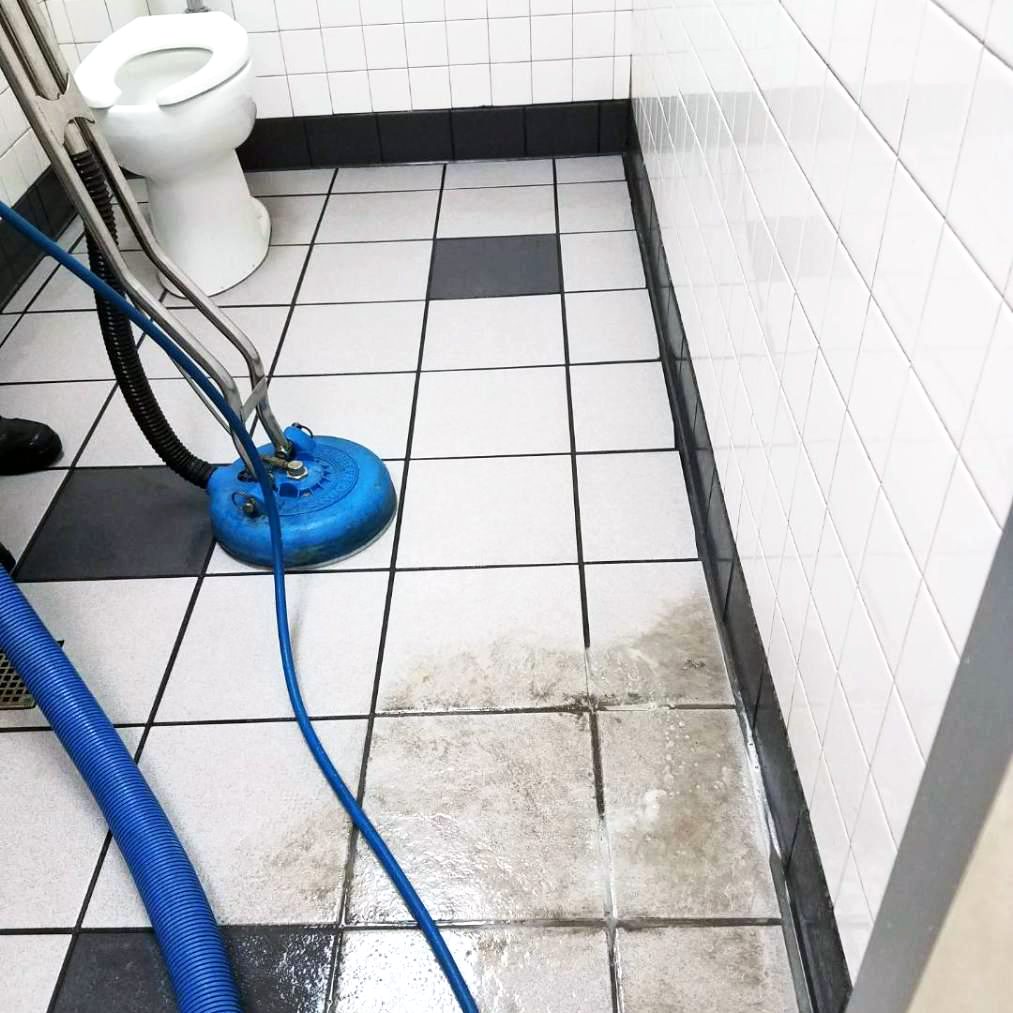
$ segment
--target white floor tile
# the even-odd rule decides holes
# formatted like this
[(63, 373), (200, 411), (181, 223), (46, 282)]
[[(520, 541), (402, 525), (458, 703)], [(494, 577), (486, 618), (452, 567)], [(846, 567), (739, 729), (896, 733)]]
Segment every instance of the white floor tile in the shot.
[(0, 315), (0, 343), (5, 339), (20, 319), (20, 314), (16, 313), (4, 313)]
[(308, 426), (317, 434), (337, 436), (363, 444), (383, 458), (402, 458), (405, 452), (414, 385), (413, 374), (370, 374), (339, 376), (279, 377), (271, 382), (271, 406), (283, 427), (298, 421)]
[(413, 462), (409, 474), (398, 561), (402, 567), (573, 562), (576, 558), (571, 466), (568, 457), (544, 457), (536, 458), (486, 459)]
[[(100, 810), (54, 733), (47, 731), (32, 731), (0, 735), (0, 766), (5, 771), (0, 787), (0, 804), (6, 817), (0, 823), (0, 853), (4, 854), (5, 870), (4, 903), (0, 909), (0, 925), (6, 928), (73, 927), (78, 916), (107, 831)], [(122, 736), (133, 750), (139, 737), (138, 730), (127, 729)]]
[(640, 288), (646, 284), (636, 232), (626, 232), (608, 232), (565, 235), (561, 237), (564, 286), (567, 292), (594, 290)]
[(65, 472), (56, 469), (27, 475), (3, 476), (0, 481), (0, 540), (16, 559), (22, 553), (65, 477)]
[[(348, 837), (349, 823), (333, 791), (320, 773), (294, 722), (231, 725), (163, 726), (152, 729), (139, 765), (166, 811), (195, 866), (217, 918), (224, 923), (311, 923), (335, 921), (339, 910)], [(148, 925), (147, 917), (118, 848), (114, 845), (106, 856), (84, 923), (90, 927)], [(365, 721), (317, 722), (316, 729), (342, 776), (355, 786), (359, 774)]]
[(265, 197), (260, 200), (269, 213), (271, 222), (271, 245), (304, 245), (312, 242), (327, 197), (323, 195), (292, 195)]
[(457, 237), (544, 234), (555, 232), (555, 210), (552, 186), (532, 186), (450, 190), (444, 192), (437, 235), (442, 238)]
[(78, 383), (23, 384), (0, 387), (0, 416), (31, 419), (45, 422), (60, 436), (63, 448), (62, 456), (50, 467), (60, 469), (70, 466), (99, 414), (113, 386), (111, 381), (90, 381)]
[(318, 242), (327, 243), (430, 239), (434, 230), (439, 194), (437, 190), (347, 195), (334, 194), (329, 200), (318, 235)]
[(588, 365), (571, 367), (571, 378), (576, 446), (577, 451), (590, 451), (669, 448), (675, 446), (674, 425), (663, 373), (660, 362), (610, 365)]
[[(204, 581), (157, 714), (158, 722), (247, 718), (288, 718), (292, 712), (280, 667), (275, 623), (273, 581), (268, 574), (208, 578)], [(311, 717), (369, 713), (388, 579), (387, 572), (368, 573), (298, 573), (286, 578), (290, 623), (301, 691)], [(340, 617), (340, 655), (335, 655), (335, 622)]]
[[(63, 267), (59, 267), (31, 305), (31, 312), (59, 310), (82, 310), (93, 309), (95, 305), (93, 290)], [(124, 252), (124, 259), (128, 267), (153, 298), (158, 298), (163, 288), (153, 265), (144, 254), (138, 251)], [(87, 253), (79, 252), (74, 255), (84, 264), (88, 265)], [(52, 262), (47, 259), (42, 263), (52, 268)]]
[(5, 383), (64, 380), (112, 379), (113, 375), (102, 339), (97, 313), (93, 310), (80, 312), (24, 315), (0, 348), (0, 381)]
[(616, 180), (624, 180), (625, 176), (622, 157), (618, 155), (603, 156), (556, 158), (557, 182), (562, 183), (571, 183)]
[(559, 297), (555, 295), (433, 301), (429, 307), (423, 369), (440, 369), (546, 365), (563, 363), (562, 316)]
[(8, 314), (24, 312), (28, 305), (55, 271), (55, 265), (50, 258), (45, 258), (37, 264), (28, 277), (4, 306), (4, 311)]
[(252, 194), (259, 197), (268, 196), (310, 194), (327, 194), (334, 176), (334, 169), (311, 169), (309, 170), (286, 170), (264, 171), (247, 173), (246, 177)]
[(560, 184), (558, 189), (560, 232), (580, 232), (630, 230), (634, 228), (629, 192), (625, 182), (604, 182), (598, 183)]
[(58, 979), (71, 938), (70, 934), (52, 935), (38, 935), (0, 936), (0, 964), (5, 968), (4, 997), (6, 1013), (33, 1013), (46, 1008)]
[(575, 566), (403, 572), (396, 577), (386, 641), (378, 704), (382, 710), (445, 710), (567, 705), (585, 698), (586, 684), (579, 581)]
[(553, 185), (552, 161), (548, 159), (519, 159), (504, 161), (485, 161), (452, 163), (448, 164), (445, 185), (446, 189), (532, 185)]
[(648, 453), (581, 455), (577, 460), (584, 557), (588, 561), (654, 559), (688, 559), (697, 557), (695, 533), (678, 452)]
[[(287, 306), (234, 306), (225, 311), (226, 315), (243, 331), (259, 352), (265, 371), (269, 369), (276, 353), (289, 310)], [(245, 359), (199, 310), (180, 308), (174, 312), (183, 325), (236, 377), (249, 378)], [(149, 378), (175, 378), (181, 376), (168, 357), (154, 341), (145, 336), (140, 347), (140, 357)]]
[(293, 374), (374, 372), (383, 371), (414, 371), (417, 367), (425, 302), (417, 302), (297, 306), (292, 316), (276, 371), (278, 375)]
[[(62, 648), (113, 723), (146, 723), (177, 637), (195, 582), (192, 578), (53, 582), (22, 584), (20, 588)], [(49, 724), (38, 707), (27, 711), (0, 711), (0, 727), (45, 727)]]
[(440, 189), (443, 170), (443, 164), (420, 164), (418, 165), (396, 165), (340, 168), (332, 189), (332, 193), (352, 193)]
[(311, 256), (299, 297), (299, 303), (364, 302), (425, 299), (432, 245), (431, 241), (325, 245), (316, 247)]
[(567, 326), (571, 363), (634, 359), (657, 358), (659, 353), (658, 339), (649, 296), (645, 288), (604, 292), (570, 293), (566, 297)]
[[(233, 306), (279, 304), (291, 303), (310, 247), (304, 246), (272, 246), (263, 262), (249, 277), (235, 286), (215, 296), (214, 301), (221, 306)], [(173, 307), (190, 305), (179, 297), (169, 295), (166, 299), (166, 305)]]
[[(193, 453), (212, 463), (230, 462), (238, 457), (234, 444), (184, 379), (152, 380), (151, 385), (157, 401), (180, 440)], [(136, 424), (121, 393), (117, 390), (82, 454), (80, 464), (84, 467), (161, 465), (161, 461)]]
[(570, 447), (564, 368), (559, 367), (426, 373), (421, 378), (412, 451), (413, 457), (478, 456), (496, 454), (567, 453)]

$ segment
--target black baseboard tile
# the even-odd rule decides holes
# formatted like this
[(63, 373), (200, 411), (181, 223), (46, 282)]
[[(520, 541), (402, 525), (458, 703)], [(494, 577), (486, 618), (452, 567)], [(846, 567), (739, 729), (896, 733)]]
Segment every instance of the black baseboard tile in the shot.
[[(75, 212), (52, 168), (47, 168), (42, 175), (14, 205), (15, 210), (51, 238), (57, 238), (69, 224)], [(0, 307), (6, 304), (42, 258), (43, 254), (36, 246), (6, 223), (0, 223)]]
[(823, 871), (787, 733), (786, 722), (780, 710), (732, 530), (665, 249), (650, 182), (645, 167), (635, 123), (630, 122), (626, 166), (635, 219), (677, 431), (692, 512), (700, 528), (698, 536), (704, 568), (729, 657), (729, 667), (737, 685), (754, 738), (771, 809), (778, 848), (814, 1013), (842, 1013), (850, 995), (851, 984)]
[(257, 120), (250, 138), (237, 150), (242, 166), (249, 171), (470, 159), (542, 157), (623, 153), (629, 136), (630, 106), (628, 99), (547, 104), (275, 118)]

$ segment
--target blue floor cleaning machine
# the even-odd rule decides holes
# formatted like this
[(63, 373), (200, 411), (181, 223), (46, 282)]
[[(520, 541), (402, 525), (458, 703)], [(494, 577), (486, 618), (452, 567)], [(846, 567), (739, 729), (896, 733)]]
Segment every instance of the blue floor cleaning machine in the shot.
[[(257, 350), (242, 331), (165, 256), (77, 88), (34, 0), (0, 0), (0, 67), (86, 227), (90, 269), (2, 202), (0, 217), (94, 289), (103, 338), (119, 386), (135, 420), (162, 460), (183, 478), (207, 490), (214, 537), (236, 559), (272, 568), (281, 663), (294, 714), (312, 755), (353, 822), (387, 872), (428, 941), (461, 1010), (477, 1013), (477, 1006), (435, 922), (383, 840), (341, 778), (311, 724), (300, 693), (288, 625), (285, 585), (285, 566), (310, 566), (352, 554), (379, 536), (397, 513), (397, 496), (386, 465), (366, 447), (338, 437), (315, 435), (303, 425), (280, 426), (269, 407), (267, 376)], [(221, 937), (201, 884), (162, 808), (92, 694), (10, 578), (0, 568), (0, 646), (17, 669), (95, 797), (130, 868), (160, 944), (181, 1013), (240, 1013), (242, 1005)], [(198, 459), (183, 446), (162, 413), (142, 368), (131, 324), (160, 346), (233, 440), (239, 458), (220, 468)], [(252, 391), (245, 400), (229, 372), (137, 278), (119, 251), (113, 212), (113, 195), (141, 247), (160, 272), (243, 355)], [(249, 431), (258, 422), (270, 442), (257, 447)]]

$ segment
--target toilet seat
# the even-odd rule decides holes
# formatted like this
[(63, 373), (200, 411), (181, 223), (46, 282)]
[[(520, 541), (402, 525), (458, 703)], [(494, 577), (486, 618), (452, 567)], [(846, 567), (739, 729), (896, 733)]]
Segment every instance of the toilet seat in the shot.
[(160, 107), (175, 105), (199, 96), (215, 88), (242, 70), (250, 60), (248, 35), (243, 27), (222, 12), (208, 12), (200, 14), (181, 14), (138, 17), (106, 38), (81, 62), (74, 75), (85, 101), (92, 109), (109, 109), (117, 103), (123, 91), (115, 80), (122, 68), (134, 58), (158, 52), (181, 49), (196, 49), (208, 52), (211, 56), (200, 68), (159, 91), (153, 101)]

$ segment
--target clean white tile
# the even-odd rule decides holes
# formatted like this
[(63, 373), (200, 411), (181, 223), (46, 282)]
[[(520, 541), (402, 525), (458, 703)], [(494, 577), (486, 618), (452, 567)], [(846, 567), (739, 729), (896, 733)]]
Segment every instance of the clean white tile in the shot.
[[(560, 297), (555, 295), (433, 301), (429, 306), (423, 369), (445, 369), (549, 365), (561, 364), (564, 360)], [(571, 317), (568, 310), (568, 326), (572, 356), (574, 331)]]
[(568, 15), (554, 15), (552, 16), (532, 16), (531, 21), (531, 48), (533, 60), (557, 60), (573, 57), (573, 17)]
[(361, 18), (363, 24), (381, 24), (400, 23), (403, 17), (401, 5), (395, 0), (374, 0), (362, 9)]
[(64, 380), (111, 379), (113, 375), (103, 343), (97, 315), (93, 310), (67, 313), (29, 314), (11, 319), (19, 321), (0, 348), (0, 375), (5, 383)]
[(829, 492), (845, 411), (843, 399), (821, 352), (816, 358), (805, 424), (802, 434), (804, 446), (824, 496)]
[(531, 58), (531, 33), (530, 22), (527, 17), (515, 17), (511, 18), (489, 18), (489, 29), (490, 58), (493, 62), (526, 61)]
[(314, 194), (327, 194), (334, 176), (334, 169), (309, 169), (307, 170), (288, 170), (262, 171), (247, 173), (246, 178), (252, 194), (257, 197)]
[(293, 116), (291, 98), (287, 76), (280, 75), (268, 77), (259, 77), (255, 79), (253, 94), (259, 118), (281, 118)]
[(266, 196), (261, 198), (261, 202), (268, 211), (271, 221), (271, 244), (276, 245), (306, 245), (312, 241), (326, 199), (325, 195), (289, 195), (285, 196)]
[(855, 859), (852, 854), (848, 860), (834, 900), (834, 911), (846, 960), (852, 980), (856, 980), (872, 932), (873, 920), (864, 893)]
[[(192, 578), (171, 579), (50, 582), (22, 584), (20, 588), (67, 655), (113, 723), (145, 723), (148, 719), (168, 663), (195, 584)], [(0, 727), (45, 727), (49, 724), (40, 710), (0, 712)], [(151, 622), (152, 615), (158, 615), (158, 622)], [(113, 614), (117, 622), (108, 621)]]
[(603, 182), (599, 183), (560, 184), (558, 188), (560, 227), (561, 232), (580, 232), (630, 230), (634, 226), (629, 194), (625, 182)]
[[(340, 908), (349, 823), (329, 784), (323, 779), (294, 722), (171, 726), (153, 728), (139, 764), (179, 835), (218, 916), (223, 922), (289, 924), (334, 921)], [(105, 859), (85, 918), (88, 927), (145, 926), (149, 921), (118, 847), (112, 845)], [(365, 721), (318, 722), (315, 728), (343, 778), (353, 785), (358, 778), (365, 730)], [(305, 847), (292, 849), (294, 839), (303, 840)]]
[(615, 14), (603, 11), (599, 13), (576, 14), (573, 19), (573, 54), (575, 58), (612, 56), (614, 51), (615, 29)]
[(1013, 124), (1008, 114), (1013, 98), (1013, 71), (990, 53), (984, 52), (967, 122), (948, 212), (948, 220), (996, 285), (1004, 286), (1013, 262), (1013, 195), (1006, 184), (1013, 173)]
[(410, 467), (397, 565), (407, 567), (455, 566), (577, 561), (571, 465), (566, 456), (413, 462)]
[[(257, 349), (265, 372), (269, 369), (278, 347), (289, 311), (288, 306), (238, 306), (227, 309), (226, 315), (244, 333)], [(206, 349), (220, 361), (233, 376), (247, 379), (248, 375), (246, 360), (199, 310), (180, 308), (173, 311), (178, 322), (203, 344)], [(176, 378), (181, 375), (166, 354), (147, 336), (140, 346), (141, 362), (149, 378)]]
[[(215, 296), (215, 302), (222, 306), (232, 306), (278, 304), (286, 304), (291, 302), (309, 250), (309, 246), (272, 246), (269, 250), (266, 258), (253, 274), (232, 288)], [(190, 305), (181, 298), (171, 295), (166, 298), (166, 305), (173, 307)]]
[(447, 40), (450, 62), (454, 64), (474, 64), (489, 63), (489, 29), (486, 19), (474, 19), (472, 20), (448, 20), (446, 24)]
[(986, 43), (1009, 63), (1013, 63), (1013, 3), (1009, 0), (994, 0), (986, 31)]
[(997, 520), (1003, 521), (1013, 498), (1013, 414), (1010, 410), (1008, 380), (1013, 374), (1013, 310), (1003, 307), (992, 339), (961, 446), (961, 454)]
[(820, 343), (823, 354), (840, 391), (845, 394), (851, 389), (870, 299), (870, 291), (843, 244), (838, 242), (827, 292), (826, 307), (820, 331)]
[(21, 555), (65, 477), (65, 471), (49, 470), (32, 474), (8, 476), (3, 477), (3, 495), (0, 499), (0, 528), (3, 532), (3, 543), (16, 559)]
[(455, 107), (483, 106), (491, 104), (491, 72), (489, 64), (452, 65), (450, 69), (452, 102)]
[(939, 614), (924, 583), (919, 591), (896, 675), (896, 687), (923, 755), (928, 755), (956, 673), (959, 660)]
[(505, 454), (567, 453), (570, 447), (564, 367), (496, 370), (478, 370), (425, 373), (420, 380), (412, 450), (413, 457), (459, 457)]
[(879, 488), (879, 481), (851, 420), (846, 418), (841, 438), (828, 500), (829, 511), (851, 570), (857, 572), (861, 564)]
[(807, 803), (812, 806), (816, 777), (819, 771), (819, 763), (821, 751), (821, 741), (805, 696), (804, 687), (799, 679), (796, 684), (787, 723), (790, 743)]
[[(279, 678), (272, 583), (267, 575), (209, 577), (203, 583), (156, 716), (160, 722), (257, 718), (286, 718), (292, 713), (283, 679)], [(311, 716), (369, 713), (388, 581), (386, 572), (370, 573), (303, 573), (290, 575), (286, 580), (294, 653), (302, 693)], [(335, 678), (333, 616), (341, 615), (343, 626), (340, 678)], [(223, 615), (243, 614), (244, 623), (222, 623)]]
[(71, 937), (70, 932), (66, 934), (40, 935), (10, 935), (0, 937), (0, 960), (5, 968), (5, 1002), (9, 1013), (33, 1013), (46, 1003), (52, 994), (60, 974)]
[(962, 650), (972, 623), (1000, 536), (1001, 530), (975, 486), (965, 465), (958, 460), (944, 505), (925, 571), (926, 580), (956, 648)]
[(587, 693), (578, 573), (575, 566), (403, 572), (396, 576), (386, 637), (378, 701), (379, 710), (443, 710), (543, 706), (549, 703), (569, 703)]
[(404, 25), (409, 67), (429, 67), (448, 64), (447, 29), (445, 22), (441, 20), (409, 24)]
[(674, 425), (661, 363), (630, 363), (621, 364), (574, 366), (570, 370), (576, 447), (578, 451), (641, 450), (674, 447)]
[(964, 26), (980, 39), (984, 36), (989, 16), (989, 11), (992, 5), (992, 0), (939, 0), (941, 6), (947, 10)]
[(611, 57), (600, 58), (578, 59), (573, 60), (573, 101), (578, 102), (612, 98), (613, 89), (613, 70), (614, 62)]
[(448, 190), (453, 189), (479, 187), (499, 187), (542, 184), (551, 186), (553, 182), (553, 165), (550, 159), (517, 159), (508, 160), (465, 162), (448, 163), (445, 185)]
[[(285, 64), (292, 76), (323, 72), (325, 68), (323, 39), (319, 27), (307, 29), (280, 31), (280, 38)], [(357, 68), (330, 67), (327, 69), (355, 69)]]
[(327, 75), (321, 72), (316, 74), (295, 75), (290, 77), (289, 85), (292, 101), (294, 116), (314, 116), (329, 115), (332, 110), (331, 97)]
[(367, 25), (362, 29), (365, 45), (367, 67), (371, 70), (380, 70), (407, 66), (407, 57), (403, 24), (389, 24), (387, 25)]
[(424, 302), (402, 302), (296, 306), (288, 326), (284, 346), (275, 375), (295, 374), (412, 371), (417, 367), (424, 306)]
[(875, 912), (879, 910), (897, 851), (897, 847), (892, 837), (875, 784), (870, 780), (865, 792), (852, 839), (852, 849), (862, 882), (863, 888), (871, 908)]
[(332, 190), (333, 193), (354, 193), (440, 189), (443, 172), (443, 164), (421, 164), (417, 165), (397, 165), (342, 168), (338, 170)]
[[(93, 309), (95, 305), (93, 290), (66, 269), (57, 269), (30, 307), (31, 312), (58, 310), (80, 310)], [(132, 272), (153, 297), (157, 298), (163, 288), (150, 261), (140, 251), (128, 251), (123, 254), (124, 259)], [(87, 266), (87, 257), (82, 253), (76, 253), (75, 257)], [(9, 313), (18, 308), (13, 298), (6, 308)], [(53, 265), (47, 260), (41, 264), (51, 271)]]
[(961, 438), (975, 394), (1002, 299), (947, 225), (944, 230), (921, 325), (911, 361), (953, 439)]
[(285, 423), (300, 422), (310, 426), (315, 432), (349, 439), (367, 446), (380, 457), (393, 459), (402, 458), (405, 452), (414, 381), (412, 374), (383, 373), (339, 376), (280, 377), (272, 381), (270, 390), (272, 409)]
[(956, 448), (946, 432), (917, 378), (911, 373), (906, 388), (900, 394), (901, 406), (883, 479), (883, 486), (919, 566), (924, 566), (957, 455)]
[(655, 358), (658, 354), (658, 341), (650, 299), (646, 289), (605, 292), (571, 293), (565, 296), (570, 359), (573, 363), (631, 359)]
[(495, 63), (491, 64), (491, 87), (492, 101), (494, 105), (530, 104), (532, 100), (532, 64), (524, 62), (503, 64)]
[(444, 109), (450, 107), (451, 101), (450, 75), (447, 67), (410, 68), (409, 75), (413, 109)]
[(873, 291), (886, 318), (903, 347), (910, 353), (914, 346), (914, 340), (928, 293), (943, 223), (941, 216), (903, 167), (897, 167), (873, 284)]
[(531, 84), (534, 103), (559, 102), (570, 102), (573, 97), (573, 76), (572, 72), (573, 62), (569, 59), (535, 61), (531, 65)]
[(642, 288), (645, 283), (644, 271), (638, 242), (635, 232), (565, 234), (561, 239), (564, 284), (567, 292), (627, 288)]
[(317, 239), (319, 243), (427, 239), (432, 237), (435, 225), (439, 193), (433, 189), (412, 192), (351, 194), (332, 194), (323, 215)]
[(816, 612), (810, 608), (803, 623), (798, 655), (798, 671), (813, 722), (821, 742), (825, 741), (827, 725), (836, 685), (836, 674), (834, 660)]
[(281, 6), (276, 5), (279, 29), (287, 29), (311, 28), (319, 26), (320, 20), (317, 5), (313, 0), (288, 0)]
[(861, 601), (857, 601), (853, 609), (840, 661), (839, 675), (865, 756), (871, 756), (874, 750), (892, 686), (891, 672), (865, 607)]
[[(0, 760), (6, 773), (0, 792), (7, 818), (0, 823), (0, 841), (11, 879), (4, 889), (3, 926), (29, 928), (73, 926), (76, 922), (107, 831), (103, 818), (80, 776), (54, 734), (49, 731), (30, 731), (0, 735)], [(128, 729), (124, 735), (133, 750), (139, 733)], [(59, 862), (52, 862), (52, 854), (60, 854)]]
[(897, 693), (893, 692), (890, 697), (875, 754), (872, 761), (872, 773), (894, 840), (901, 841), (925, 765)]
[(868, 771), (868, 767), (842, 685), (838, 683), (833, 694), (824, 742), (823, 758), (833, 785), (842, 818), (850, 836), (854, 829)]
[(364, 37), (362, 27), (353, 27), (331, 28), (324, 29), (322, 35), (327, 71), (350, 71), (365, 70), (367, 66)]
[(812, 597), (831, 651), (835, 659), (840, 659), (855, 597), (856, 581), (831, 518), (827, 518), (824, 525), (812, 580)]
[(838, 74), (850, 93), (859, 97), (864, 76), (870, 34), (876, 5), (875, 0), (855, 0), (835, 8), (828, 62)]
[(376, 70), (370, 69), (368, 75), (370, 92), (374, 111), (396, 111), (409, 109), (411, 100), (408, 73), (406, 69), (388, 69)]
[(849, 839), (826, 764), (821, 760), (819, 764), (813, 794), (810, 815), (828, 887), (832, 896), (836, 894), (843, 875), (849, 849)]
[(919, 581), (919, 571), (885, 495), (881, 492), (874, 513), (859, 579), (861, 593), (892, 669), (897, 664)]
[(807, 579), (811, 581), (815, 567), (826, 510), (826, 503), (815, 474), (806, 454), (800, 456), (788, 517), (796, 548)]
[(625, 174), (622, 157), (618, 155), (563, 158), (556, 159), (557, 180), (560, 184), (569, 183), (625, 180)]
[(678, 454), (673, 452), (617, 454), (583, 454), (577, 460), (584, 557), (590, 561), (651, 559), (688, 559), (697, 557), (696, 540)]
[(555, 207), (552, 186), (527, 186), (523, 187), (502, 187), (447, 190), (444, 194), (439, 218), (438, 235), (442, 238), (490, 235), (517, 235), (555, 233)]
[(328, 73), (328, 83), (331, 94), (332, 110), (336, 113), (348, 113), (371, 112), (372, 102), (368, 75), (365, 71)]
[(299, 303), (383, 301), (424, 299), (426, 294), (432, 243), (427, 241), (349, 244), (319, 245), (313, 249), (299, 295)]

